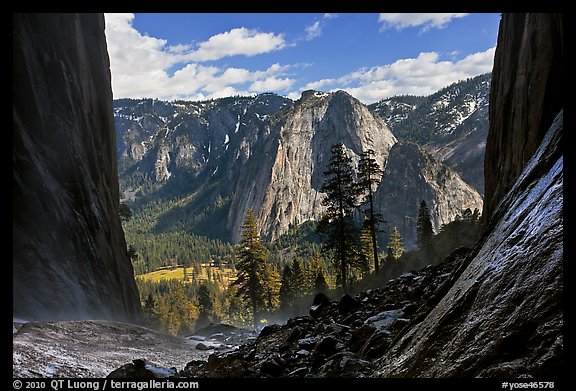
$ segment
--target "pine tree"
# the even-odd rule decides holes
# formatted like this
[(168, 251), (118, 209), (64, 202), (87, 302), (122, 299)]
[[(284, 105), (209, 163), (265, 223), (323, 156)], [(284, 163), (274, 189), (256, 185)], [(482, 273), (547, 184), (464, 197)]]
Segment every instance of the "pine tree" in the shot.
[(280, 297), (282, 310), (285, 311), (289, 310), (294, 305), (295, 293), (295, 288), (293, 285), (293, 276), (292, 269), (289, 264), (286, 264), (283, 271), (281, 279)]
[(207, 284), (201, 284), (198, 289), (196, 294), (198, 299), (198, 304), (200, 312), (200, 316), (210, 320), (212, 318), (212, 314), (214, 305), (214, 299), (212, 294), (206, 285)]
[(388, 244), (388, 248), (387, 261), (392, 260), (397, 260), (403, 255), (404, 249), (402, 244), (402, 240), (401, 235), (397, 228), (398, 227), (393, 227)]
[(305, 280), (302, 265), (299, 259), (295, 259), (292, 264), (292, 280), (293, 278), (292, 284), (294, 288), (294, 292), (295, 298), (302, 297), (305, 293)]
[(374, 267), (375, 273), (379, 273), (378, 253), (377, 240), (376, 235), (378, 231), (378, 223), (382, 221), (382, 217), (379, 214), (375, 213), (373, 199), (373, 193), (380, 182), (384, 171), (379, 166), (374, 157), (375, 153), (372, 149), (368, 149), (361, 154), (358, 166), (358, 185), (360, 190), (360, 194), (365, 195), (366, 199), (365, 201), (369, 203), (369, 215), (366, 222), (371, 236), (372, 254), (374, 262)]
[(281, 287), (281, 280), (280, 275), (277, 269), (270, 263), (266, 262), (265, 265), (263, 280), (264, 280), (265, 308), (266, 311), (272, 311), (278, 308), (280, 304), (280, 298), (279, 294)]
[(394, 257), (392, 248), (388, 247), (387, 252), (386, 259), (385, 257), (386, 262), (388, 265), (392, 265), (392, 263), (390, 263), (395, 261), (395, 257)]
[(421, 249), (429, 244), (434, 234), (433, 230), (431, 217), (430, 212), (425, 201), (423, 199), (419, 208), (417, 223), (417, 239), (418, 247)]
[(267, 275), (266, 264), (266, 249), (261, 242), (252, 208), (248, 210), (242, 228), (241, 238), (236, 251), (237, 261), (236, 265), (237, 273), (237, 279), (231, 284), (238, 287), (237, 295), (242, 297), (247, 300), (251, 305), (254, 327), (258, 326), (261, 314), (267, 308), (267, 293), (265, 285), (266, 283), (265, 279)]
[(122, 222), (126, 222), (130, 221), (133, 215), (131, 210), (129, 206), (125, 203), (120, 203), (119, 205), (118, 212), (120, 219)]
[(319, 223), (317, 228), (324, 239), (324, 249), (334, 254), (334, 263), (340, 271), (337, 281), (346, 291), (346, 282), (348, 270), (352, 265), (356, 250), (356, 231), (352, 219), (352, 213), (356, 206), (356, 188), (353, 177), (352, 160), (346, 154), (343, 144), (337, 144), (331, 147), (330, 161), (324, 174), (325, 180), (320, 191), (327, 195), (321, 204), (327, 207), (327, 211)]
[(148, 326), (154, 327), (158, 326), (157, 325), (156, 302), (151, 292), (147, 297), (142, 308), (145, 322)]
[[(371, 270), (371, 263), (374, 258), (374, 250), (372, 236), (370, 228), (366, 223), (361, 230), (359, 239), (360, 243), (360, 257), (359, 264), (363, 277), (369, 274)], [(377, 263), (374, 263), (374, 267), (376, 267)], [(365, 219), (365, 224), (367, 221)]]
[(321, 269), (319, 269), (317, 274), (314, 285), (314, 291), (316, 294), (319, 293), (324, 293), (328, 290), (328, 286), (323, 273)]

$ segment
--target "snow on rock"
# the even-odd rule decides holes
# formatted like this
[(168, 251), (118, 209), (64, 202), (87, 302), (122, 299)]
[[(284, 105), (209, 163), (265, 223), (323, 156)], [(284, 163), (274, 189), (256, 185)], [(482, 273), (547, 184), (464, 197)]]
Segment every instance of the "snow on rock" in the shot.
[[(240, 115), (238, 115), (237, 120), (237, 122), (235, 126), (235, 130), (234, 133), (237, 133), (239, 129), (240, 123)], [(247, 108), (244, 109), (244, 115), (245, 113)]]
[(126, 323), (103, 321), (61, 321), (57, 322), (33, 322), (22, 324), (21, 328), (13, 335), (13, 377), (104, 377), (116, 368), (135, 359), (145, 358), (151, 371), (156, 372), (159, 377), (167, 376), (171, 370), (166, 368), (181, 368), (191, 360), (206, 360), (210, 352), (196, 351), (195, 346), (198, 342), (163, 334), (144, 327)]
[(426, 318), (397, 342), (378, 363), (377, 376), (390, 377), (534, 377), (551, 376), (562, 367), (563, 333), (563, 313), (561, 302), (563, 287), (563, 157), (560, 151), (563, 124), (561, 112), (538, 149), (510, 190), (502, 199), (493, 213), (485, 240), (476, 245), (477, 253), (448, 292)]

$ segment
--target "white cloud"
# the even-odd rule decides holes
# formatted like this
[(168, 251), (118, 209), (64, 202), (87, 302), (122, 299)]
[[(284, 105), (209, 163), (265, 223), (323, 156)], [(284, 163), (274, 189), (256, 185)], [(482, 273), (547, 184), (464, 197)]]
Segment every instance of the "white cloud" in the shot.
[(209, 37), (208, 41), (200, 43), (198, 50), (194, 51), (185, 57), (192, 61), (205, 61), (216, 60), (230, 56), (239, 55), (252, 56), (269, 52), (281, 49), (285, 46), (285, 42), (282, 36), (271, 33), (262, 33), (254, 30), (243, 28), (236, 28), (226, 32)]
[(307, 84), (303, 87), (303, 90), (318, 90), (322, 88), (327, 85), (333, 84), (335, 81), (335, 79), (321, 79), (321, 80), (313, 82), (311, 82)]
[[(406, 94), (415, 95), (429, 95), (452, 83), (484, 73), (490, 72), (492, 69), (495, 47), (482, 52), (474, 53), (458, 61), (442, 61), (439, 53), (433, 52), (420, 53), (417, 58), (400, 59), (389, 65), (367, 68), (363, 68), (335, 79), (324, 79), (309, 83), (300, 90), (325, 88), (331, 91), (344, 90), (363, 102), (367, 104), (396, 95)], [(293, 91), (288, 96), (299, 96), (299, 92)]]
[(278, 91), (290, 89), (294, 83), (294, 80), (287, 78), (281, 79), (274, 77), (268, 77), (267, 79), (261, 80), (256, 81), (250, 85), (249, 90), (255, 92), (261, 93), (262, 92)]
[(338, 18), (338, 14), (330, 13), (326, 13), (322, 15), (322, 20), (318, 20), (311, 24), (305, 27), (305, 35), (304, 40), (309, 41), (321, 36), (323, 27), (328, 24), (330, 19)]
[(379, 16), (379, 20), (382, 24), (381, 31), (383, 30), (395, 28), (397, 30), (401, 30), (405, 28), (412, 27), (422, 26), (421, 31), (424, 32), (434, 28), (440, 29), (445, 27), (453, 18), (459, 18), (469, 15), (466, 13), (381, 13)]
[(306, 33), (306, 37), (305, 39), (309, 41), (321, 35), (322, 31), (322, 26), (320, 22), (321, 21), (317, 21), (312, 24), (306, 27), (305, 29)]
[[(111, 67), (112, 85), (115, 98), (132, 98), (153, 97), (163, 99), (204, 99), (235, 95), (253, 95), (254, 91), (284, 89), (290, 88), (295, 81), (284, 76), (292, 66), (277, 64), (272, 64), (268, 69), (251, 71), (247, 69), (230, 67), (226, 69), (197, 63), (235, 55), (252, 56), (283, 48), (284, 42), (282, 36), (243, 28), (234, 29), (214, 36), (197, 46), (194, 52), (192, 44), (182, 44), (171, 46), (165, 40), (141, 34), (132, 26), (134, 14), (106, 14), (106, 36)], [(182, 67), (169, 76), (169, 71), (178, 66)]]

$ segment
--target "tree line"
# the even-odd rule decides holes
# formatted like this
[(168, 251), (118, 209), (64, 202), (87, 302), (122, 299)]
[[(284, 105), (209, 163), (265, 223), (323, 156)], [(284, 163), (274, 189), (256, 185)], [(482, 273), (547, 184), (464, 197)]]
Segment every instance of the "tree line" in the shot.
[[(393, 276), (407, 268), (416, 269), (432, 262), (460, 245), (469, 245), (475, 241), (479, 233), (479, 212), (467, 210), (453, 222), (442, 227), (441, 231), (435, 236), (430, 211), (424, 199), (419, 206), (417, 224), (418, 250), (405, 253), (400, 233), (395, 226), (391, 231), (385, 253), (379, 250), (376, 236), (384, 219), (374, 206), (373, 194), (384, 173), (374, 158), (374, 151), (368, 150), (361, 154), (356, 173), (342, 143), (331, 147), (331, 156), (324, 174), (325, 180), (320, 190), (327, 195), (323, 201), (326, 211), (317, 225), (312, 223), (290, 228), (290, 233), (271, 244), (262, 240), (252, 209), (247, 210), (242, 227), (240, 241), (235, 247), (225, 247), (225, 254), (229, 256), (237, 272), (236, 280), (227, 288), (217, 281), (176, 281), (155, 283), (138, 279), (145, 314), (150, 324), (175, 334), (189, 332), (200, 323), (223, 321), (240, 326), (252, 325), (256, 328), (263, 321), (280, 313), (295, 315), (295, 309), (311, 295), (337, 288), (346, 291), (373, 276)], [(181, 255), (183, 250), (198, 244), (176, 241), (173, 250)], [(195, 316), (183, 315), (187, 311)]]

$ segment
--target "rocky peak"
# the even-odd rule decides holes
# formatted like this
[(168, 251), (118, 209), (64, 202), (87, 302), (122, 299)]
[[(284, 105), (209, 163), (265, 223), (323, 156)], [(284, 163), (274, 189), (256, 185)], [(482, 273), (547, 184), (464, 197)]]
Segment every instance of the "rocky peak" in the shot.
[(469, 184), (473, 185), (479, 192), (484, 193), (484, 158), (486, 138), (488, 133), (488, 103), (491, 77), (489, 73), (452, 84), (429, 96), (424, 97), (412, 96), (402, 96), (392, 97), (368, 106), (383, 118), (399, 140), (416, 142), (453, 169)]
[(321, 205), (323, 195), (319, 192), (323, 179), (322, 175), (329, 160), (331, 146), (337, 143), (343, 143), (356, 165), (362, 151), (370, 148), (377, 152), (376, 158), (382, 167), (389, 150), (396, 140), (381, 118), (371, 113), (366, 106), (345, 92), (325, 93), (306, 91), (293, 107), (284, 112), (268, 125), (271, 137), (267, 144), (261, 160), (254, 160), (252, 168), (247, 171), (258, 170), (256, 178), (241, 181), (235, 194), (248, 194), (248, 197), (238, 197), (233, 201), (228, 220), (233, 239), (237, 239), (245, 212), (251, 207), (255, 210), (260, 227), (264, 227), (264, 234), (273, 239), (286, 231), (290, 225), (296, 225), (306, 221), (319, 219), (324, 209)]
[(374, 196), (376, 209), (380, 211), (388, 223), (389, 231), (395, 226), (400, 230), (406, 249), (415, 246), (416, 236), (416, 225), (419, 205), (424, 199), (430, 210), (436, 234), (440, 231), (441, 226), (454, 220), (466, 208), (482, 210), (483, 203), (482, 198), (476, 190), (462, 180), (458, 174), (415, 143), (405, 142), (397, 142), (390, 151), (383, 178)]

